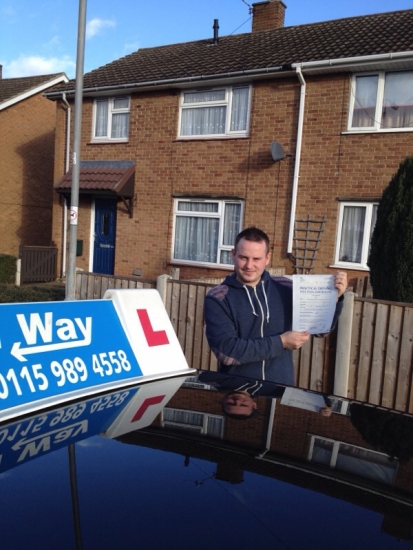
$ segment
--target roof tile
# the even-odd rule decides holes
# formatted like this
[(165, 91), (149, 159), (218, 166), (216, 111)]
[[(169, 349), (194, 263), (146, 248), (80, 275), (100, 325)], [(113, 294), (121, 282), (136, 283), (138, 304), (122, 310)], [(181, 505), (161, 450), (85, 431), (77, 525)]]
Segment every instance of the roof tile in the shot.
[(26, 93), (50, 81), (54, 80), (58, 77), (65, 74), (63, 73), (58, 73), (54, 74), (42, 75), (35, 76), (15, 78), (0, 79), (0, 104)]
[[(201, 77), (280, 66), (303, 62), (355, 57), (413, 50), (413, 10), (403, 10), (358, 17), (348, 18), (298, 26), (285, 27), (272, 30), (221, 37), (217, 45), (213, 45), (211, 39), (142, 49), (88, 73), (84, 77), (84, 89), (138, 84), (192, 77), (196, 79)], [(59, 86), (59, 90), (74, 90), (75, 80)]]

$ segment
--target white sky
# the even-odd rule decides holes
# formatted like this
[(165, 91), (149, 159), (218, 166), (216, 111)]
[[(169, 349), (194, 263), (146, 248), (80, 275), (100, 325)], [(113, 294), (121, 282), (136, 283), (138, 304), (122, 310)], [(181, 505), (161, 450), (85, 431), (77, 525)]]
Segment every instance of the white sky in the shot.
[[(85, 50), (85, 73), (141, 48), (208, 38), (213, 34), (212, 27), (214, 19), (219, 19), (219, 35), (226, 35), (251, 31), (251, 23), (248, 4), (252, 4), (251, 0), (174, 0), (87, 0), (87, 32)], [(75, 75), (79, 0), (0, 0), (0, 62), (3, 66), (3, 77), (8, 78), (62, 72), (72, 79)], [(413, 0), (284, 0), (287, 6), (285, 25), (289, 26), (354, 16), (413, 8)]]

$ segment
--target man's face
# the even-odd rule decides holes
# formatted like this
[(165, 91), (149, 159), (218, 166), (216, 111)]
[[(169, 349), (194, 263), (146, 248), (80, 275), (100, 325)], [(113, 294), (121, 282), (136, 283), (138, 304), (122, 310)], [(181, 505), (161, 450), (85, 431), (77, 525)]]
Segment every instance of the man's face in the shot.
[(253, 412), (257, 407), (257, 405), (248, 393), (242, 392), (234, 392), (225, 396), (223, 400), (223, 408), (226, 413), (231, 414), (249, 417)]
[(239, 242), (236, 248), (232, 250), (232, 257), (237, 278), (240, 283), (252, 286), (256, 286), (259, 282), (264, 271), (270, 260), (271, 253), (267, 251), (265, 241), (258, 242), (248, 241), (243, 238)]

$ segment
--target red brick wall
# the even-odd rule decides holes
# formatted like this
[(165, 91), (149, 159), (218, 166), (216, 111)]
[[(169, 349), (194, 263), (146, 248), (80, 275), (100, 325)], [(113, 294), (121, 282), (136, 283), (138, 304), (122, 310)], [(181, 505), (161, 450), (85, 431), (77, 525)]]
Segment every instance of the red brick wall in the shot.
[[(281, 142), (285, 152), (295, 155), (300, 89), (298, 78), (291, 77), (253, 83), (250, 137), (240, 139), (176, 140), (179, 111), (179, 93), (173, 90), (135, 95), (132, 99), (130, 133), (128, 143), (91, 144), (92, 118), (92, 100), (85, 100), (82, 130), (82, 160), (132, 160), (136, 162), (134, 215), (132, 220), (121, 202), (118, 207), (115, 274), (130, 276), (135, 268), (142, 268), (144, 278), (152, 278), (170, 269), (173, 214), (173, 196), (184, 194), (208, 194), (245, 198), (244, 226), (257, 225), (269, 234), (273, 250), (270, 267), (285, 267), (288, 274), (293, 272), (291, 260), (287, 256), (287, 246), (295, 157), (287, 158), (277, 163), (273, 162), (270, 152), (271, 141)], [(336, 75), (306, 77), (307, 84), (302, 153), (296, 216), (328, 217), (313, 271), (323, 273), (332, 271), (339, 206), (338, 197), (378, 197), (403, 159), (412, 151), (413, 133), (405, 132), (366, 134), (346, 134), (350, 76)], [(55, 182), (63, 174), (64, 158), (64, 111), (58, 107)], [(228, 271), (179, 265), (183, 278), (224, 276)], [(90, 218), (85, 211), (79, 218), (79, 233), (87, 244), (90, 231)], [(57, 244), (61, 242), (61, 209), (57, 206), (55, 210), (53, 237)], [(78, 258), (78, 266), (89, 270), (89, 251), (85, 245), (83, 258)], [(366, 273), (350, 270), (349, 277)]]
[(0, 175), (0, 204), (1, 208), (0, 225), (0, 253), (18, 256), (19, 244), (45, 246), (51, 245), (52, 233), (53, 164), (55, 121), (55, 106), (39, 93), (5, 109), (0, 112)]
[(286, 6), (281, 0), (270, 0), (267, 2), (254, 3), (252, 7), (253, 11), (252, 32), (264, 31), (279, 28), (284, 26), (285, 12)]

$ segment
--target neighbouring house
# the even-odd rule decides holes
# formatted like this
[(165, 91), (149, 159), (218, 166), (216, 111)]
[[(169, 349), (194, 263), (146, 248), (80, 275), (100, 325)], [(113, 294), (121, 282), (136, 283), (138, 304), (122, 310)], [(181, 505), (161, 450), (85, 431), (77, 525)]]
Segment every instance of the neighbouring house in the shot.
[[(129, 276), (134, 272), (149, 279), (179, 266), (182, 278), (205, 278), (223, 276), (231, 269), (231, 250), (235, 234), (243, 227), (256, 224), (270, 235), (272, 251), (271, 267), (284, 267), (287, 273), (329, 273), (338, 268), (348, 270), (349, 277), (366, 274), (369, 243), (381, 194), (402, 160), (413, 152), (413, 10), (396, 11), (284, 28), (285, 4), (280, 0), (269, 0), (252, 5), (252, 33), (218, 37), (218, 24), (208, 39), (140, 50), (84, 75), (78, 231), (79, 242), (77, 266), (88, 271)], [(60, 249), (60, 268), (64, 271), (72, 170), (66, 170), (71, 148), (66, 137), (69, 117), (74, 104), (75, 81), (71, 81), (46, 94), (57, 103), (53, 236)]]
[(1, 206), (0, 223), (0, 253), (19, 256), (19, 245), (50, 246), (52, 238), (52, 223), (54, 148), (55, 141), (56, 109), (44, 96), (44, 92), (58, 84), (69, 81), (64, 73), (16, 78), (2, 78), (2, 69), (0, 65), (0, 202)]

